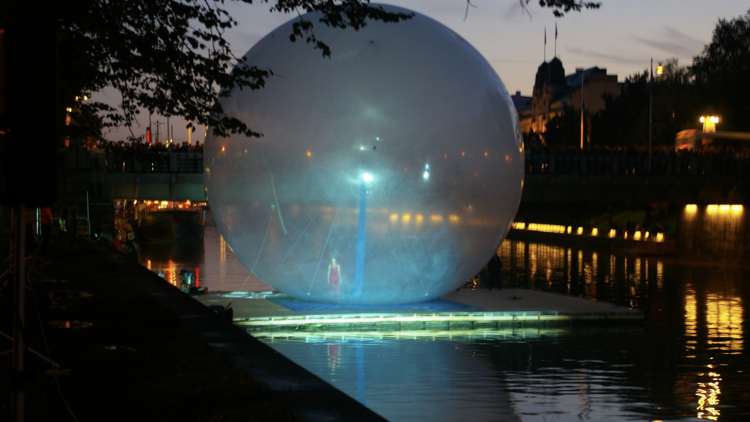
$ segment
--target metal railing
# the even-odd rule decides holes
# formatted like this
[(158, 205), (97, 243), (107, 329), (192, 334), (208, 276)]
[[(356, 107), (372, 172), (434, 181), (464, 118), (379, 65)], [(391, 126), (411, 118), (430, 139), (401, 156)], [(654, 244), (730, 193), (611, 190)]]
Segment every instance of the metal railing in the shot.
[(525, 174), (592, 175), (644, 176), (650, 175), (671, 176), (714, 176), (718, 175), (735, 176), (750, 175), (750, 158), (727, 155), (688, 156), (671, 156), (661, 155), (653, 156), (651, 160), (651, 168), (649, 172), (648, 155), (634, 155), (628, 154), (616, 155), (528, 154), (525, 161)]
[(176, 153), (142, 153), (134, 151), (124, 151), (112, 153), (90, 153), (90, 159), (91, 169), (98, 172), (113, 173), (203, 173), (203, 153), (180, 152)]
[[(642, 176), (652, 175), (671, 176), (707, 176), (722, 175), (735, 176), (750, 175), (750, 157), (739, 157), (730, 155), (686, 156), (675, 156), (657, 155), (652, 157), (650, 172), (648, 166), (648, 156), (640, 154), (598, 155), (551, 154), (533, 153), (526, 156), (525, 165), (525, 174), (592, 175)], [(203, 153), (141, 153), (125, 151), (121, 153), (90, 153), (91, 169), (98, 172), (119, 173), (203, 173)]]

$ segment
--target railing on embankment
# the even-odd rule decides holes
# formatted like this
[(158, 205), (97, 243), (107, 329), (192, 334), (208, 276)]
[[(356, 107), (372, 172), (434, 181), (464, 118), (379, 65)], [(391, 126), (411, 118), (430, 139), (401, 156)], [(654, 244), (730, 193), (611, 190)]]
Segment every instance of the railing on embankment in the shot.
[(203, 173), (203, 153), (181, 152), (147, 153), (140, 153), (133, 150), (113, 153), (90, 153), (91, 170), (96, 172), (111, 173)]
[[(749, 203), (750, 198), (750, 158), (723, 154), (703, 155), (653, 155), (649, 170), (649, 156), (644, 154), (574, 154), (564, 153), (548, 154), (532, 152), (526, 156), (525, 171), (527, 175), (522, 203), (573, 203), (594, 202), (643, 204), (657, 202), (668, 202), (677, 204), (700, 203)], [(102, 199), (143, 199), (147, 196), (160, 195), (168, 199), (180, 197), (184, 199), (199, 200), (204, 197), (202, 184), (203, 154), (184, 152), (140, 152), (133, 149), (113, 152), (88, 154), (92, 183), (95, 188), (95, 195)]]
[(651, 159), (651, 167), (649, 171), (649, 156), (644, 154), (553, 154), (531, 153), (526, 155), (525, 166), (526, 174), (590, 175), (641, 176), (750, 176), (750, 157), (737, 156), (725, 154), (697, 155), (654, 155)]
[(190, 201), (205, 201), (205, 192), (203, 182), (203, 153), (178, 152), (148, 153), (126, 150), (117, 152), (97, 153), (89, 153), (88, 158), (90, 175), (89, 180), (91, 190), (97, 200), (108, 201), (120, 199), (140, 199)]
[[(720, 154), (703, 156), (693, 155), (672, 156), (656, 155), (652, 157), (649, 171), (649, 156), (641, 154), (592, 154), (588, 155), (568, 154), (547, 154), (533, 153), (526, 156), (525, 170), (526, 174), (591, 175), (644, 176), (750, 176), (750, 157), (740, 157)], [(90, 153), (91, 170), (98, 172), (127, 173), (203, 173), (203, 154), (187, 152), (142, 153), (134, 151), (122, 151), (124, 152)]]

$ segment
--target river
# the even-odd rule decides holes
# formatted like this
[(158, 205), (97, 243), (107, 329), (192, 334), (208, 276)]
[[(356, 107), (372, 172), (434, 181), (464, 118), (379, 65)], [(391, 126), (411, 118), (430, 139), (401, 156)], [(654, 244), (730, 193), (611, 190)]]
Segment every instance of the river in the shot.
[[(258, 335), (265, 343), (392, 421), (442, 420), (521, 420), (525, 421), (632, 420), (692, 420), (743, 421), (750, 418), (750, 368), (744, 354), (748, 291), (745, 287), (747, 268), (693, 263), (661, 257), (640, 257), (601, 250), (509, 240), (500, 247), (504, 286), (551, 291), (643, 309), (647, 318), (642, 327), (579, 327), (431, 332), (357, 333), (279, 333)], [(176, 285), (180, 269), (198, 270), (200, 284), (212, 291), (258, 291), (273, 290), (248, 272), (226, 244), (208, 215), (204, 245), (142, 247), (140, 262)], [(470, 282), (466, 288), (483, 288)]]

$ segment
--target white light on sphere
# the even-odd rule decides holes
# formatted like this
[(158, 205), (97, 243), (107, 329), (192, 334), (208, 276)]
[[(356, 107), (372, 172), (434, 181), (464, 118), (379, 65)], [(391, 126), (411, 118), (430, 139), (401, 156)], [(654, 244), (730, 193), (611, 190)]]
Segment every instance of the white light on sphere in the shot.
[[(440, 23), (420, 14), (400, 23), (371, 22), (359, 31), (327, 28), (314, 13), (304, 17), (314, 23), (316, 37), (332, 47), (330, 60), (304, 42), (290, 42), (293, 20), (281, 26), (257, 43), (246, 55), (250, 65), (274, 71), (261, 91), (239, 90), (221, 102), (227, 114), (240, 118), (264, 137), (207, 138), (205, 145), (205, 183), (210, 205), (221, 232), (241, 262), (266, 284), (295, 297), (312, 301), (370, 304), (410, 303), (436, 298), (465, 283), (486, 264), (503, 240), (519, 205), (523, 182), (523, 149), (517, 115), (507, 91), (491, 66), (469, 43)], [(411, 12), (398, 7), (383, 6), (387, 11)]]

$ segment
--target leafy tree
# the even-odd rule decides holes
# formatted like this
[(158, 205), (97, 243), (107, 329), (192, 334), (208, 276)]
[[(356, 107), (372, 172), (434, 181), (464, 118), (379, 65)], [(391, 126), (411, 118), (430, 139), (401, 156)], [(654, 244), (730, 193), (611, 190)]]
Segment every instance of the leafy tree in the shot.
[(527, 132), (523, 133), (523, 140), (525, 148), (530, 148), (543, 145), (543, 137), (532, 129)]
[[(250, 66), (232, 50), (225, 37), (225, 32), (238, 24), (223, 7), (225, 0), (85, 0), (51, 1), (3, 0), (0, 4), (0, 27), (8, 29), (16, 25), (55, 24), (57, 34), (57, 47), (61, 61), (57, 76), (59, 83), (58, 101), (61, 109), (73, 108), (73, 126), (65, 127), (69, 134), (97, 136), (101, 127), (119, 125), (132, 126), (140, 108), (165, 116), (179, 116), (211, 127), (214, 134), (221, 136), (237, 133), (253, 136), (261, 136), (242, 121), (224, 114), (216, 96), (228, 96), (233, 89), (261, 89), (274, 70)], [(332, 53), (324, 40), (317, 39), (313, 30), (315, 25), (359, 29), (366, 26), (368, 20), (398, 22), (410, 18), (411, 14), (387, 13), (382, 8), (369, 5), (369, 0), (255, 0), (270, 5), (270, 12), (297, 14), (316, 11), (322, 14), (318, 22), (302, 19), (295, 24), (290, 35), (291, 42), (301, 40), (320, 50), (323, 57), (329, 57)], [(598, 3), (575, 0), (539, 0), (540, 7), (550, 8), (558, 17), (570, 11), (599, 7)], [(122, 97), (119, 109), (101, 103), (74, 100), (109, 87), (116, 89)], [(522, 7), (531, 0), (520, 0)], [(235, 0), (252, 4), (254, 0)]]
[(546, 145), (552, 147), (574, 147), (580, 145), (580, 112), (567, 105), (561, 114), (550, 119), (546, 122), (546, 129), (543, 135)]
[(592, 139), (595, 144), (613, 146), (643, 144), (648, 135), (649, 72), (645, 69), (643, 73), (636, 73), (627, 77), (623, 85), (622, 92), (618, 95), (607, 94), (603, 95), (605, 107), (592, 118)]
[[(649, 70), (628, 76), (619, 95), (604, 94), (605, 108), (593, 117), (592, 136), (597, 144), (630, 146), (635, 145), (647, 145), (648, 139), (649, 99), (651, 87)], [(652, 145), (674, 145), (675, 135), (682, 130), (697, 127), (698, 103), (692, 76), (688, 67), (680, 66), (676, 58), (664, 61), (664, 73), (655, 77), (652, 122)]]
[(715, 27), (711, 43), (705, 46), (703, 52), (694, 58), (691, 70), (695, 78), (696, 86), (706, 107), (712, 107), (722, 119), (721, 127), (727, 130), (750, 131), (750, 104), (747, 99), (750, 88), (750, 33), (750, 9), (747, 14), (731, 20), (720, 19)]
[[(598, 9), (602, 5), (598, 2), (582, 1), (560, 0), (538, 0), (541, 7), (546, 7), (553, 8), (553, 14), (557, 17), (563, 17), (565, 13), (572, 11), (580, 12), (583, 8), (590, 9)], [(531, 0), (525, 0), (527, 5)]]
[[(673, 146), (676, 134), (684, 129), (694, 129), (700, 126), (698, 119), (700, 104), (696, 99), (697, 95), (692, 74), (688, 66), (680, 66), (677, 59), (669, 59), (664, 62), (664, 71), (662, 75), (656, 75), (653, 106), (653, 145)], [(647, 133), (643, 135), (647, 139)]]

